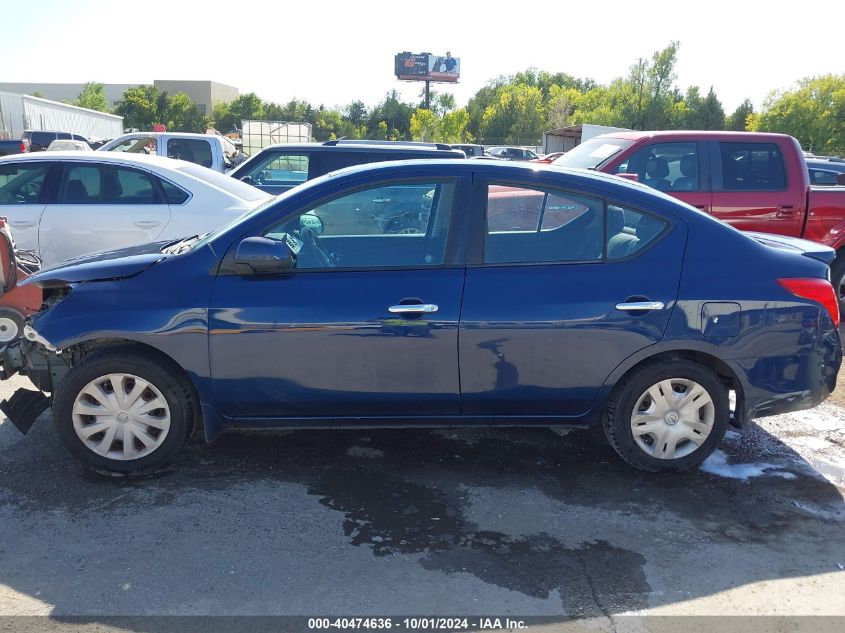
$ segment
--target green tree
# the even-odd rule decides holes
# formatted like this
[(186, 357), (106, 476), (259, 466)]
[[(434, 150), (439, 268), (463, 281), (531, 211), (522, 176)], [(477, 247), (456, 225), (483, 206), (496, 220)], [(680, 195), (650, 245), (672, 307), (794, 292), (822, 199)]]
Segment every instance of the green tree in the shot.
[(163, 122), (165, 118), (164, 112), (167, 108), (169, 101), (167, 94), (150, 85), (144, 85), (126, 90), (121, 100), (115, 108), (115, 113), (124, 117), (124, 128), (136, 128), (142, 130), (149, 130), (153, 125)]
[(87, 82), (75, 101), (73, 105), (93, 110), (104, 112), (109, 112), (108, 102), (105, 93), (104, 84), (95, 82)]
[(207, 118), (200, 109), (187, 94), (183, 92), (179, 92), (170, 99), (164, 114), (164, 120), (169, 131), (203, 133), (207, 129), (209, 122)]
[(482, 120), (480, 135), (485, 143), (501, 143), (534, 144), (538, 143), (546, 126), (542, 92), (539, 87), (523, 84), (512, 84), (501, 88), (497, 101), (486, 108)]
[(417, 108), (411, 117), (410, 126), (410, 131), (411, 137), (415, 140), (432, 142), (436, 142), (440, 141), (442, 134), (441, 129), (442, 121), (435, 111), (423, 108)]
[(669, 127), (684, 129), (703, 130), (720, 130), (725, 128), (725, 115), (724, 110), (714, 91), (712, 85), (706, 97), (702, 98), (698, 87), (690, 86), (684, 98), (675, 102), (669, 116), (670, 122)]
[(733, 113), (726, 118), (725, 129), (736, 131), (743, 131), (747, 129), (747, 124), (748, 120), (754, 113), (753, 105), (749, 99), (745, 99), (737, 108)]
[(243, 120), (263, 120), (265, 112), (265, 105), (261, 99), (254, 93), (247, 93), (238, 97), (230, 103), (226, 105), (225, 109), (219, 106), (214, 109), (213, 114), (214, 124), (216, 128), (224, 132), (235, 128), (240, 129)]
[(764, 103), (761, 112), (755, 117), (750, 117), (754, 130), (786, 133), (796, 137), (804, 148), (819, 154), (838, 154), (845, 153), (845, 75), (828, 74), (822, 76), (805, 78), (799, 81), (795, 89), (771, 93)]

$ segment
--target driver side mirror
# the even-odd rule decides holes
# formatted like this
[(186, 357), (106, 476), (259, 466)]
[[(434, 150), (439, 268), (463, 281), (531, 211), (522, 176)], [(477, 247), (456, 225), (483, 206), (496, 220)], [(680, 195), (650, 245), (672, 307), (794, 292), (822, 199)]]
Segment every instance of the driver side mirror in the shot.
[(275, 273), (287, 271), (293, 267), (294, 263), (293, 253), (284, 241), (263, 237), (251, 237), (242, 240), (238, 246), (235, 257), (235, 264), (246, 266), (255, 273)]

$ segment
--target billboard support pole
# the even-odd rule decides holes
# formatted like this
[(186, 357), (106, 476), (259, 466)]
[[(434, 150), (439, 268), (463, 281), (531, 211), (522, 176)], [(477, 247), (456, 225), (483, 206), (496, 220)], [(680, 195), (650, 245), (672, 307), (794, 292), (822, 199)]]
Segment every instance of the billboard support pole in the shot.
[(430, 80), (425, 80), (425, 109), (430, 111)]

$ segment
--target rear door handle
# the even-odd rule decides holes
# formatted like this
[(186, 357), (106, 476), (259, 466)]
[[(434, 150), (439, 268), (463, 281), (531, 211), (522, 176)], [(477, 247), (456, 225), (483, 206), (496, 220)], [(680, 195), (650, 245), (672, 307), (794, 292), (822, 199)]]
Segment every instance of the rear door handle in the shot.
[(783, 218), (794, 218), (796, 214), (794, 206), (788, 205), (783, 205), (777, 207), (776, 217)]
[(625, 302), (616, 304), (615, 309), (622, 311), (637, 311), (660, 310), (665, 309), (665, 303), (658, 301), (641, 301), (637, 302)]
[(140, 220), (134, 222), (134, 225), (143, 228), (149, 228), (158, 226), (162, 223), (160, 221), (150, 220)]
[(388, 311), (391, 313), (398, 314), (404, 313), (421, 314), (438, 312), (439, 306), (435, 304), (399, 304), (388, 307)]

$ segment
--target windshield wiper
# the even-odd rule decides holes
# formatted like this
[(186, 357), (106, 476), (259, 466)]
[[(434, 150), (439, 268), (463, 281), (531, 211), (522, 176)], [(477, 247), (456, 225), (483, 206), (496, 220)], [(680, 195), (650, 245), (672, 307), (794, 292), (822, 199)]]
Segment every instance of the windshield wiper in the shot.
[(170, 255), (177, 255), (187, 251), (200, 239), (200, 235), (195, 235), (176, 242), (162, 249), (162, 253)]

